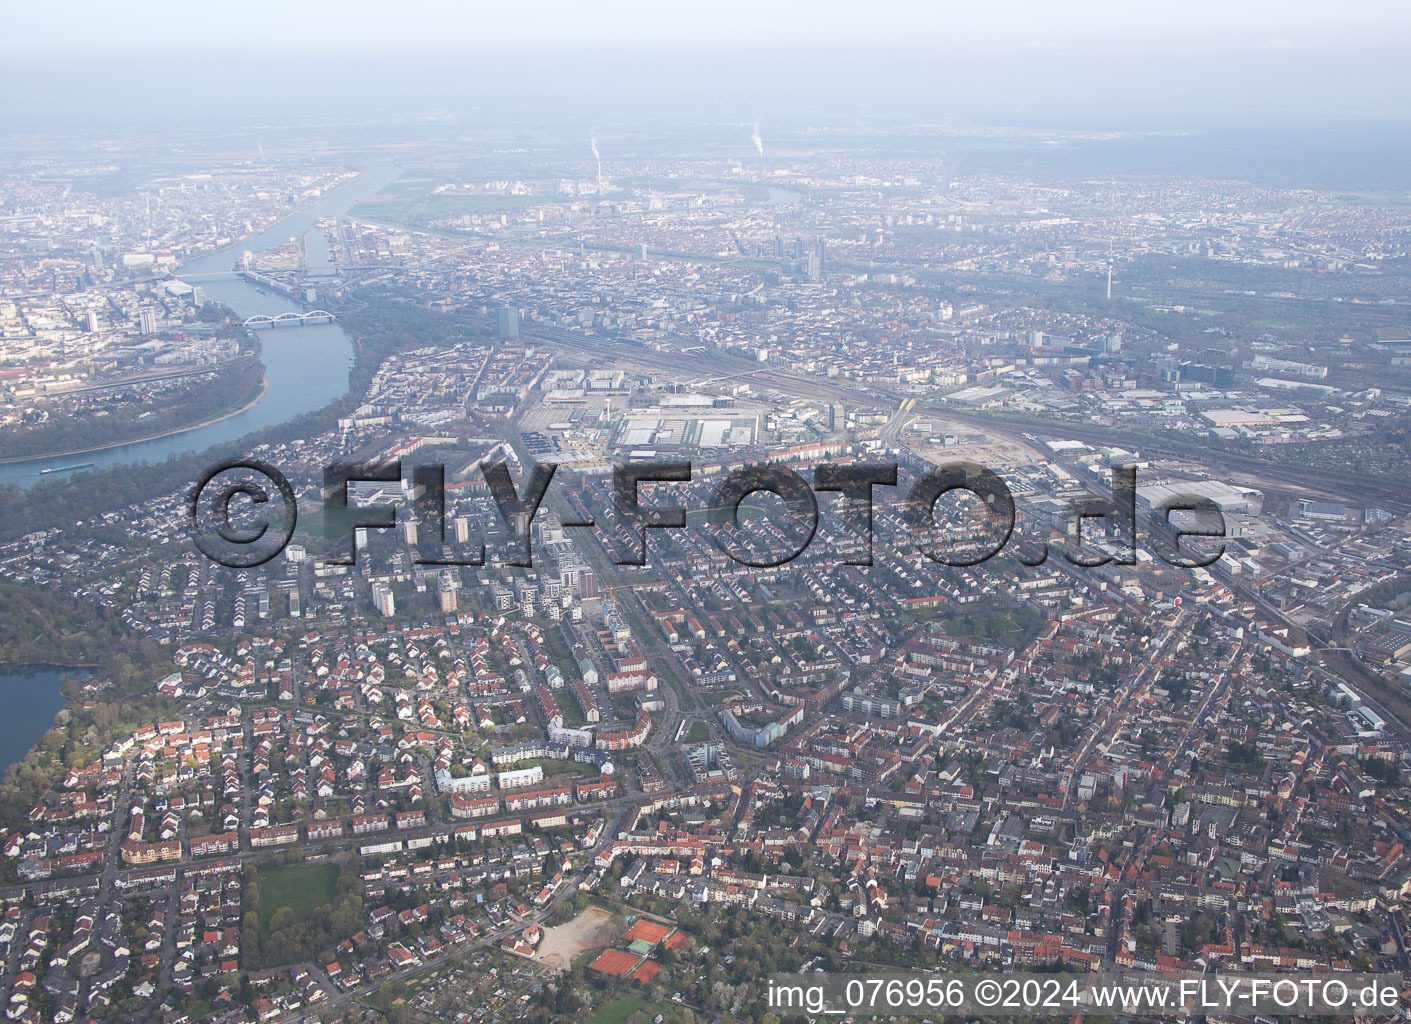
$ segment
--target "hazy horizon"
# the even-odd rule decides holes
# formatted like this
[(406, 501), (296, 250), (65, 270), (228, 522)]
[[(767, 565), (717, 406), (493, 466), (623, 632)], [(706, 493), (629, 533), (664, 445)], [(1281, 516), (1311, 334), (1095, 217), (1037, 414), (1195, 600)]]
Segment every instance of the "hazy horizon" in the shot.
[(480, 123), (820, 118), (977, 120), (988, 123), (1199, 129), (1234, 121), (1402, 123), (1411, 107), (1411, 87), (1398, 69), (1411, 35), (1411, 7), (1386, 3), (1354, 4), (1354, 14), (1315, 4), (1186, 4), (1178, 12), (1107, 2), (1062, 7), (1020, 1), (978, 8), (902, 3), (864, 12), (835, 2), (810, 6), (806, 13), (732, 2), (689, 14), (629, 0), (597, 5), (539, 4), (529, 19), (523, 10), (468, 9), (438, 2), (389, 11), (366, 4), (147, 6), (140, 18), (124, 8), (93, 4), (29, 6), (10, 11), (19, 49), (0, 66), (0, 84), (11, 99), (1, 119), (13, 129), (295, 122), (316, 118), (467, 117)]

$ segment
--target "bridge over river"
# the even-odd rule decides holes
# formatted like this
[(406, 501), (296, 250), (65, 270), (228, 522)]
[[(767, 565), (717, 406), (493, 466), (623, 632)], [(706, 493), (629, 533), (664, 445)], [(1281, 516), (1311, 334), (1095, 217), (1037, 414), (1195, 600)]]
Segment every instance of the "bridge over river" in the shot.
[(333, 313), (323, 310), (317, 309), (302, 313), (291, 311), (274, 315), (258, 314), (251, 316), (243, 321), (243, 325), (252, 329), (260, 329), (290, 327), (299, 327), (332, 323), (336, 319)]

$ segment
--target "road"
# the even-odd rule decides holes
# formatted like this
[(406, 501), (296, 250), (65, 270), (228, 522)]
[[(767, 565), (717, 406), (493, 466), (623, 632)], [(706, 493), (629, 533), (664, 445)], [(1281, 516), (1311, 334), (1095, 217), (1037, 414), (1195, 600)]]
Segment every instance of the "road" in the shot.
[(1132, 698), (1150, 682), (1154, 673), (1159, 673), (1166, 657), (1189, 633), (1194, 621), (1191, 615), (1183, 610), (1178, 613), (1153, 653), (1146, 657), (1141, 666), (1120, 688), (1118, 694), (1103, 713), (1101, 721), (1093, 727), (1079, 749), (1072, 757), (1062, 776), (1063, 810), (1068, 812), (1073, 804), (1075, 791), (1074, 780), (1088, 760), (1094, 747), (1116, 731), (1124, 721), (1126, 709)]
[[(582, 854), (586, 867), (565, 880), (553, 898), (528, 916), (511, 924), (487, 933), (455, 949), (445, 957), (409, 966), (365, 985), (337, 993), (330, 984), (327, 988), (331, 996), (317, 1005), (334, 1007), (369, 996), (387, 982), (406, 980), (426, 971), (463, 960), (476, 952), (498, 943), (503, 939), (519, 933), (532, 924), (543, 924), (552, 918), (560, 905), (579, 891), (579, 883), (590, 876), (593, 859), (612, 842), (632, 809), (624, 806), (615, 816), (599, 842)], [(282, 1022), (297, 1020), (306, 1014), (305, 1008), (274, 1019)], [(305, 965), (312, 970), (316, 965)]]
[[(614, 595), (624, 594), (617, 602), (629, 619), (636, 619), (634, 636), (661, 681), (659, 692), (667, 706), (662, 719), (656, 723), (644, 747), (656, 756), (666, 778), (678, 787), (684, 783), (674, 757), (661, 756), (664, 747), (673, 737), (681, 719), (683, 699), (694, 706), (695, 702), (676, 672), (676, 659), (658, 632), (647, 627), (642, 618), (646, 613), (627, 580), (603, 546), (601, 533), (593, 530), (594, 543), (583, 549), (587, 554), (595, 572)], [(544, 499), (562, 521), (575, 521), (579, 517), (568, 504), (562, 489), (550, 486)], [(534, 464), (516, 422), (507, 427), (505, 440), (524, 466)]]

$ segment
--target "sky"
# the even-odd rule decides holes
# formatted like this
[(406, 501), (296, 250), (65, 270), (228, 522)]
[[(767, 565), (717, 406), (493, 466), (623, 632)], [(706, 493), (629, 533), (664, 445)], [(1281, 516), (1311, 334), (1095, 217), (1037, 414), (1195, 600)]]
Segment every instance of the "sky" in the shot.
[(1151, 3), (1138, 0), (994, 0), (978, 3), (913, 0), (867, 4), (821, 0), (803, 3), (715, 0), (709, 4), (675, 4), (658, 0), (600, 0), (596, 2), (370, 2), (366, 0), (248, 0), (198, 3), (170, 0), (125, 3), (54, 1), (7, 6), (7, 35), (26, 44), (21, 50), (81, 56), (250, 52), (257, 49), (299, 52), (311, 45), (368, 54), (485, 51), (507, 48), (559, 50), (608, 49), (780, 49), (933, 45), (963, 53), (1000, 55), (1048, 50), (1097, 53), (1111, 47), (1155, 54), (1192, 54), (1285, 49), (1321, 51), (1403, 45), (1411, 40), (1411, 5), (1395, 0), (1332, 3), (1303, 0), (1182, 0), (1178, 3)]
[(706, 4), (609, 0), (594, 2), (373, 2), (346, 0), (93, 3), (51, 1), (7, 6), (8, 55), (0, 62), (0, 88), (8, 99), (0, 119), (30, 128), (45, 124), (370, 117), (460, 114), (472, 118), (609, 121), (613, 119), (960, 118), (1016, 123), (1065, 121), (1074, 125), (1198, 126), (1216, 120), (1405, 119), (1411, 111), (1411, 77), (1400, 72), (1411, 37), (1411, 3), (1384, 0), (1336, 3), (1295, 0), (1122, 0), (848, 3), (825, 0), (788, 4), (719, 0)]

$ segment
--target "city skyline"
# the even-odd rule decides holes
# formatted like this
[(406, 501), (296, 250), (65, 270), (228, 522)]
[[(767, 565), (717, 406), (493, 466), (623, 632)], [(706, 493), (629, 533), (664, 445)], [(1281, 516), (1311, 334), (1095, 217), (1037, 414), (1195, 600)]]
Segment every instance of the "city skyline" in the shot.
[[(1399, 53), (1411, 39), (1411, 8), (1395, 5), (930, 5), (672, 8), (636, 2), (492, 9), (326, 3), (24, 7), (0, 81), (0, 611), (0, 1009), (17, 1024), (776, 1024), (810, 1015), (985, 1019), (999, 1009), (1085, 1021), (1172, 1019), (1171, 986), (1340, 985), (1371, 993), (1358, 1019), (1392, 1024), (1411, 980), (1411, 140)], [(1231, 1001), (1184, 1008), (1212, 1024), (1258, 1024), (1280, 1007)]]

